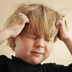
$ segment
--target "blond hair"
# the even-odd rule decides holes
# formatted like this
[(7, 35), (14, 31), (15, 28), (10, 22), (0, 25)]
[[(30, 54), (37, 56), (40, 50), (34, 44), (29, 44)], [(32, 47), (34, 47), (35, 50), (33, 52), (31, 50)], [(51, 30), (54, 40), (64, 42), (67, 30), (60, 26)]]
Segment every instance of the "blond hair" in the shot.
[[(15, 11), (9, 18), (9, 20), (8, 18), (6, 25), (7, 23), (7, 26), (11, 24), (12, 20), (12, 16), (20, 12), (26, 15), (29, 19), (29, 24), (26, 24), (25, 28), (23, 29), (24, 31), (25, 32), (29, 34), (34, 34), (45, 35), (49, 37), (53, 36), (54, 34), (55, 36), (55, 41), (56, 41), (58, 30), (56, 26), (57, 25), (55, 25), (57, 20), (62, 18), (63, 15), (58, 13), (58, 12), (55, 11), (41, 4), (23, 4), (19, 5), (19, 6)], [(15, 46), (9, 41), (10, 46), (14, 51)]]

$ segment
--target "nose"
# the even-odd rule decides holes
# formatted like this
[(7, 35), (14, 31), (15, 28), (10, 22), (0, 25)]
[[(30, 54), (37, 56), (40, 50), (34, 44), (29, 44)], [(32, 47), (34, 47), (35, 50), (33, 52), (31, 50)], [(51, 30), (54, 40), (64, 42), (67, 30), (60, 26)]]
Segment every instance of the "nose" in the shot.
[(38, 38), (35, 43), (35, 46), (38, 48), (44, 48), (45, 47), (45, 43), (43, 39), (42, 38)]

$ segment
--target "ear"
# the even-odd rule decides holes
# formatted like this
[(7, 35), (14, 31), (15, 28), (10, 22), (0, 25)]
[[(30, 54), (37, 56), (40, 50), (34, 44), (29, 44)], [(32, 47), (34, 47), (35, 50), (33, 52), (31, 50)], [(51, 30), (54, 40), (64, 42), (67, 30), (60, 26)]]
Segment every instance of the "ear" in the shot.
[(16, 44), (15, 43), (15, 38), (10, 38), (8, 39), (10, 47), (15, 48)]

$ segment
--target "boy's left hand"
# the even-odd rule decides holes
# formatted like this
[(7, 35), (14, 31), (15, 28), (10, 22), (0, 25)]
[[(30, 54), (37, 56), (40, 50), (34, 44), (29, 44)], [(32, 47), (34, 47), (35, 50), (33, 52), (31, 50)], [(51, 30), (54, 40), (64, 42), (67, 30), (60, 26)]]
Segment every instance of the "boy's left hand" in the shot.
[(58, 36), (58, 38), (64, 42), (72, 55), (72, 37), (69, 32), (66, 25), (64, 18), (62, 18), (62, 19), (57, 21), (56, 26), (57, 26), (59, 31)]
[(66, 21), (65, 23), (64, 16), (63, 18), (57, 21), (56, 26), (57, 26), (59, 31), (58, 34), (58, 38), (63, 41), (66, 41), (70, 36), (69, 32), (67, 28)]

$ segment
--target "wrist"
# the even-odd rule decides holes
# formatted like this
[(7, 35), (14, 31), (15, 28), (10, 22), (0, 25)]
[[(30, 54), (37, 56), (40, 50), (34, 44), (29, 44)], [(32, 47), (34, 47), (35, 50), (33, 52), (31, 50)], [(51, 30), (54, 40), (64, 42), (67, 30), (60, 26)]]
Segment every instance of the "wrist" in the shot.
[(69, 35), (65, 38), (64, 38), (63, 42), (64, 40), (64, 44), (65, 43), (71, 42), (72, 40), (72, 39), (71, 35)]
[(64, 41), (64, 42), (72, 55), (72, 39), (71, 35), (67, 37)]
[(6, 34), (10, 37), (8, 38), (12, 37), (13, 31), (11, 28), (5, 28), (5, 30)]

